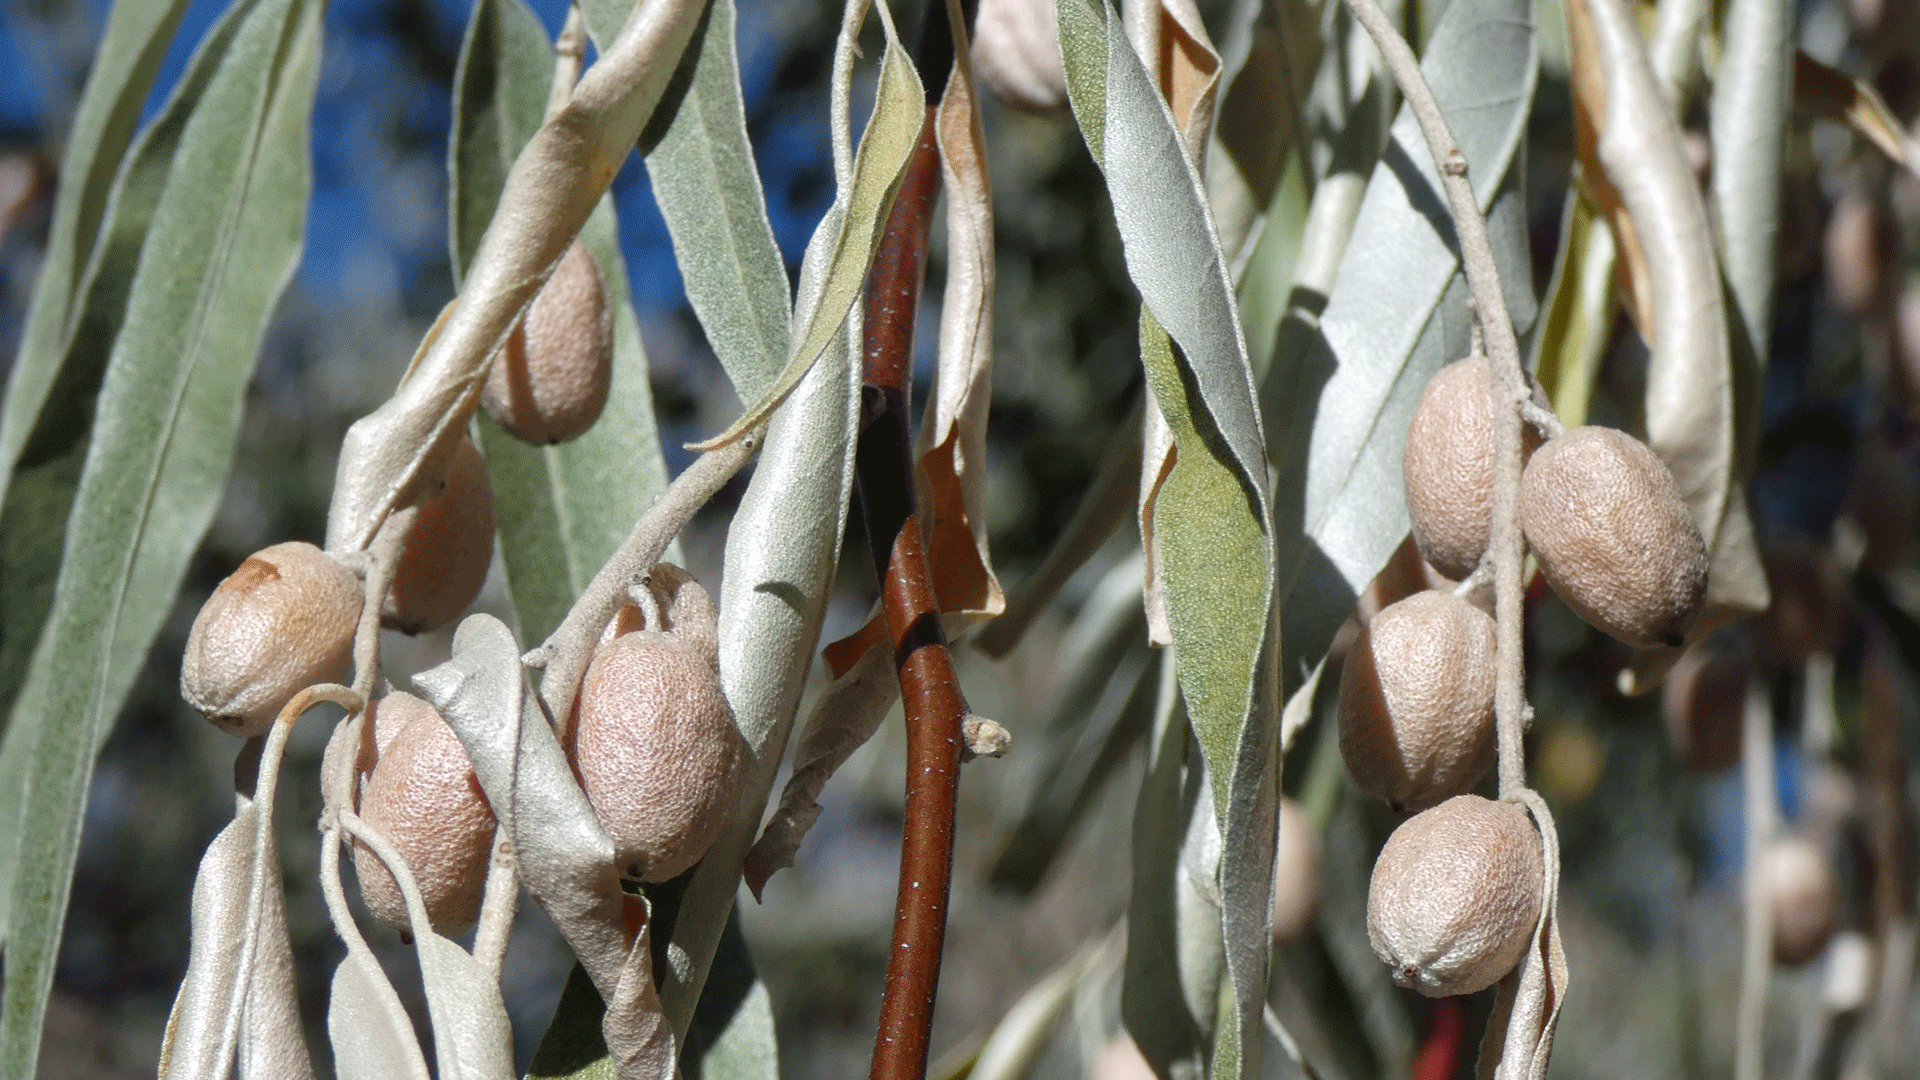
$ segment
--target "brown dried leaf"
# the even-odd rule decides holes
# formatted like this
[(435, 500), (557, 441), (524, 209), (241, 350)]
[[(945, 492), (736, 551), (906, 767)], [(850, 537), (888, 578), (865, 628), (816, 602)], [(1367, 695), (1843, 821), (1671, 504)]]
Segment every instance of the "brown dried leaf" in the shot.
[(1803, 51), (1795, 54), (1793, 78), (1794, 103), (1799, 107), (1829, 121), (1849, 126), (1870, 141), (1891, 160), (1920, 177), (1920, 147), (1907, 133), (1877, 90), (1868, 83), (1853, 78), (1812, 58)]
[(845, 672), (835, 679), (815, 706), (802, 733), (794, 761), (793, 772), (781, 796), (780, 804), (745, 859), (744, 878), (758, 900), (766, 882), (777, 870), (793, 865), (795, 852), (822, 811), (816, 800), (830, 778), (862, 744), (871, 738), (899, 693), (899, 684), (891, 665), (890, 650), (878, 641)]

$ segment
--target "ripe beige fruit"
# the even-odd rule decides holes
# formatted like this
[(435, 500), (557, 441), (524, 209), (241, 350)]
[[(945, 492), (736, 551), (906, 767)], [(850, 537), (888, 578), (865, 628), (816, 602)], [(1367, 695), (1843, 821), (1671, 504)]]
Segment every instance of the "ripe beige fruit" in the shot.
[(1817, 957), (1833, 933), (1839, 911), (1838, 887), (1824, 851), (1812, 841), (1798, 836), (1782, 836), (1769, 846), (1762, 869), (1772, 910), (1774, 958), (1778, 963), (1794, 967)]
[(1662, 690), (1663, 710), (1676, 756), (1686, 768), (1701, 772), (1721, 772), (1739, 761), (1742, 742), (1742, 728), (1747, 685), (1751, 675), (1751, 662), (1736, 654), (1696, 647), (1680, 658), (1668, 676)]
[[(482, 900), (496, 826), (495, 817), (479, 787), (464, 748), (444, 719), (429, 703), (406, 693), (393, 692), (375, 702), (370, 719), (376, 753), (371, 770), (363, 776), (358, 814), (400, 852), (419, 887), (432, 929), (443, 936), (457, 936), (475, 923)], [(380, 923), (405, 933), (410, 928), (404, 899), (395, 879), (371, 849), (356, 841), (352, 852), (366, 906)]]
[(493, 494), (486, 466), (472, 440), (463, 436), (455, 448), (444, 489), (422, 505), (403, 549), (392, 586), (382, 610), (382, 625), (413, 635), (439, 629), (453, 622), (474, 601), (483, 585), (493, 554), (494, 522)]
[(651, 883), (673, 878), (697, 863), (720, 830), (741, 778), (744, 753), (731, 710), (719, 686), (711, 598), (685, 572), (661, 563), (652, 573), (652, 588), (666, 616), (667, 630), (644, 629), (622, 634), (599, 646), (585, 675), (570, 739), (571, 760), (592, 805), (615, 845), (618, 863), (628, 876)]
[(1837, 202), (1828, 221), (1823, 241), (1827, 282), (1834, 299), (1844, 311), (1858, 316), (1872, 311), (1889, 297), (1899, 253), (1899, 227), (1888, 204), (1859, 193), (1848, 193)]
[(1312, 823), (1294, 800), (1283, 797), (1280, 802), (1278, 842), (1275, 857), (1275, 877), (1272, 910), (1272, 941), (1277, 944), (1297, 939), (1307, 932), (1317, 911), (1321, 872), (1320, 840)]
[(1045, 0), (981, 0), (977, 12), (972, 52), (976, 70), (996, 97), (1010, 106), (1032, 112), (1047, 113), (1062, 111), (1068, 103), (1064, 69), (1058, 42), (1057, 17), (1054, 4)]
[[(1493, 428), (1490, 400), (1491, 375), (1487, 357), (1476, 354), (1443, 367), (1425, 387), (1409, 425), (1403, 459), (1403, 479), (1413, 535), (1423, 557), (1439, 572), (1457, 581), (1466, 578), (1478, 565), (1489, 544), (1492, 498)], [(1523, 453), (1530, 455), (1541, 443), (1531, 424), (1523, 426)]]
[(1394, 981), (1430, 997), (1470, 994), (1490, 986), (1514, 969), (1528, 947), (1540, 915), (1543, 896), (1541, 841), (1527, 813), (1518, 805), (1464, 794), (1414, 816), (1394, 831), (1379, 855), (1370, 882), (1367, 918), (1372, 950), (1391, 968)]
[(1709, 558), (1703, 539), (1666, 466), (1646, 445), (1620, 431), (1589, 426), (1568, 430), (1538, 450), (1522, 475), (1519, 513), (1525, 537), (1552, 589), (1584, 620), (1620, 640), (1634, 646), (1680, 645), (1704, 602)]
[(180, 684), (184, 699), (226, 731), (246, 738), (264, 734), (287, 699), (311, 684), (343, 680), (350, 665), (353, 639), (363, 600), (363, 585), (353, 573), (310, 543), (290, 542), (270, 546), (250, 556), (220, 584), (196, 616), (183, 657)]
[(1154, 1080), (1156, 1074), (1131, 1036), (1123, 1030), (1103, 1046), (1088, 1065), (1087, 1080)]
[(1340, 748), (1349, 771), (1361, 786), (1399, 809), (1421, 810), (1472, 788), (1494, 761), (1495, 627), (1486, 613), (1448, 592), (1423, 592), (1383, 609), (1355, 641), (1342, 672), (1338, 703)]
[(515, 437), (538, 446), (566, 441), (583, 434), (599, 416), (607, 399), (611, 376), (613, 345), (611, 313), (598, 267), (585, 245), (575, 239), (492, 364), (482, 391), (482, 405), (493, 419)]

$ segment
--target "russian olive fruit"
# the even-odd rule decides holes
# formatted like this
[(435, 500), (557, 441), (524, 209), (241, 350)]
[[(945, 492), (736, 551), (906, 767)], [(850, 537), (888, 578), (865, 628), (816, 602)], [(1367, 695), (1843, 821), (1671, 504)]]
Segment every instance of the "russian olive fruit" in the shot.
[(1318, 907), (1321, 872), (1320, 840), (1312, 822), (1293, 799), (1283, 797), (1280, 801), (1275, 861), (1271, 932), (1273, 943), (1278, 944), (1302, 937), (1310, 928)]
[(212, 594), (194, 620), (183, 659), (179, 686), (185, 700), (226, 731), (246, 738), (265, 734), (281, 707), (298, 691), (313, 684), (343, 680), (350, 666), (354, 636), (363, 601), (363, 584), (354, 574), (311, 543), (291, 542), (269, 546), (247, 558)]
[(455, 446), (444, 489), (421, 505), (402, 552), (391, 587), (382, 610), (382, 625), (410, 634), (433, 631), (451, 624), (475, 600), (484, 584), (493, 553), (495, 519), (492, 488), (484, 461), (470, 438), (463, 436)]
[(584, 244), (575, 239), (492, 363), (482, 391), (482, 406), (499, 425), (520, 440), (537, 446), (567, 441), (584, 433), (597, 419), (607, 400), (611, 378), (613, 347), (611, 311), (597, 264)]
[(1705, 543), (1666, 466), (1646, 445), (1615, 429), (1589, 426), (1572, 429), (1543, 445), (1528, 464), (1522, 478), (1519, 513), (1524, 535), (1552, 589), (1584, 620), (1631, 646), (1680, 645), (1705, 601), (1708, 560)]
[(1540, 837), (1521, 806), (1463, 794), (1408, 819), (1389, 837), (1376, 862), (1369, 887), (1367, 918), (1372, 949), (1391, 968), (1394, 981), (1432, 998), (1475, 993), (1500, 980), (1516, 967), (1532, 939), (1543, 903), (1543, 866)]
[(1345, 661), (1338, 696), (1339, 746), (1349, 771), (1361, 786), (1399, 809), (1421, 810), (1469, 790), (1486, 772), (1494, 760), (1495, 625), (1486, 613), (1451, 593), (1428, 591), (1385, 607), (1360, 634)]
[(616, 848), (617, 863), (629, 877), (651, 883), (673, 878), (696, 864), (722, 828), (744, 768), (744, 748), (719, 683), (714, 606), (703, 588), (678, 568), (659, 563), (651, 573), (651, 585), (667, 626), (624, 632), (599, 645), (585, 674), (570, 735), (570, 754), (584, 790)]
[(1839, 889), (1825, 852), (1817, 844), (1803, 837), (1788, 835), (1772, 841), (1765, 854), (1762, 869), (1772, 915), (1773, 954), (1776, 962), (1790, 967), (1804, 964), (1819, 954), (1833, 934), (1839, 911)]
[[(432, 930), (444, 936), (457, 936), (473, 925), (480, 910), (495, 831), (496, 819), (482, 792), (461, 742), (439, 713), (426, 701), (402, 692), (392, 692), (372, 704), (369, 719), (375, 745), (372, 767), (362, 775), (358, 815), (399, 850), (419, 888)], [(395, 878), (373, 851), (356, 840), (353, 849), (355, 867), (367, 908), (381, 924), (406, 933), (410, 926), (404, 899)]]
[[(1423, 558), (1442, 574), (1461, 581), (1475, 570), (1488, 548), (1491, 524), (1494, 428), (1491, 411), (1491, 375), (1487, 357), (1476, 354), (1443, 367), (1427, 384), (1410, 420), (1403, 458), (1403, 479), (1412, 532)], [(1523, 425), (1523, 454), (1531, 454), (1541, 442), (1532, 425)]]

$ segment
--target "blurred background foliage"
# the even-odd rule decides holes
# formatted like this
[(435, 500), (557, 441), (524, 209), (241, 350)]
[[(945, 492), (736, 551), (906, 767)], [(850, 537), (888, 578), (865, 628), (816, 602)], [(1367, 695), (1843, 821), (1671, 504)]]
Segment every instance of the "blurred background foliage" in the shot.
[[(148, 1076), (186, 955), (189, 889), (199, 852), (228, 818), (232, 744), (179, 700), (177, 663), (194, 611), (245, 554), (280, 539), (320, 539), (341, 433), (388, 394), (425, 327), (452, 294), (445, 229), (448, 94), (468, 6), (459, 0), (334, 0), (327, 12), (304, 262), (270, 329), (252, 389), (237, 464), (218, 518), (95, 777), (40, 1073), (47, 1077)], [(1900, 774), (1913, 762), (1917, 575), (1911, 549), (1920, 369), (1920, 185), (1844, 129), (1800, 117), (1789, 140), (1773, 345), (1754, 498), (1764, 546), (1863, 567), (1841, 597), (1832, 746), (1802, 736), (1804, 668), (1781, 659), (1778, 626), (1729, 630), (1723, 646), (1758, 658), (1777, 702), (1780, 789), (1785, 820), (1803, 822), (1838, 798), (1846, 926), (1871, 932), (1868, 822), (1844, 800), (1860, 752), (1863, 666), (1885, 660), (1899, 690)], [(1625, 650), (1538, 592), (1529, 623), (1533, 778), (1554, 806), (1566, 859), (1562, 906), (1573, 975), (1554, 1076), (1716, 1076), (1729, 1074), (1738, 958), (1739, 776), (1685, 772), (1670, 750), (1659, 695), (1626, 700), (1613, 687)], [(1073, 582), (1010, 661), (960, 650), (961, 673), (976, 707), (1015, 732), (1010, 756), (966, 769), (953, 917), (934, 1047), (964, 1047), (1040, 977), (1100, 938), (1125, 909), (1131, 812), (1143, 751), (1135, 687), (1153, 683), (1135, 614), (1103, 637), (1091, 616), (1138, 545), (1130, 523)], [(1015, 594), (1065, 524), (1139, 392), (1135, 312), (1104, 187), (1069, 118), (1024, 115), (986, 102), (998, 225), (997, 346), (989, 467), (994, 553)], [(880, 992), (897, 865), (903, 738), (894, 721), (835, 778), (796, 868), (775, 877), (761, 906), (744, 899), (743, 928), (776, 1005), (784, 1075), (837, 1077), (864, 1071)], [(1371, 857), (1394, 822), (1350, 785), (1318, 719), (1289, 756), (1285, 784), (1323, 830), (1324, 872), (1318, 932), (1279, 949), (1272, 1001), (1335, 1075), (1402, 1075), (1434, 1018), (1431, 1003), (1392, 988), (1364, 945), (1361, 910)], [(0, 6), (0, 357), (11, 357), (35, 274), (65, 129), (107, 10), (102, 0), (5, 0)], [(739, 38), (748, 120), (775, 234), (791, 268), (832, 194), (825, 88), (838, 5), (819, 0), (742, 0)], [(681, 442), (714, 432), (740, 408), (690, 312), (642, 167), (633, 160), (612, 187), (671, 469), (687, 463)], [(1797, 33), (1808, 54), (1875, 83), (1904, 124), (1920, 115), (1920, 23), (1907, 0), (1802, 0)], [(1539, 7), (1543, 67), (1525, 152), (1535, 288), (1547, 287), (1573, 158), (1572, 114), (1557, 3)], [(310, 1046), (323, 1049), (324, 977), (341, 955), (313, 882), (317, 835), (289, 828), (282, 846)], [(504, 979), (525, 1066), (569, 961), (538, 909), (525, 904)], [(1096, 957), (1038, 1065), (1038, 1075), (1077, 1076), (1118, 1023), (1117, 983)], [(1618, 316), (1593, 411), (1599, 422), (1634, 425), (1646, 347)], [(1768, 1058), (1792, 1063), (1821, 981), (1819, 965), (1775, 979)], [(849, 550), (824, 641), (854, 629), (876, 594), (864, 553)], [(691, 568), (714, 588), (736, 482), (682, 540)], [(194, 0), (148, 106), (159, 103), (221, 1)], [(385, 662), (399, 676), (443, 659), (451, 634), (389, 641)], [(937, 225), (918, 355), (931, 358), (944, 250)], [(417, 1016), (424, 1015), (411, 958), (388, 933), (384, 959)], [(292, 777), (317, 770), (325, 724), (295, 735)], [(314, 783), (289, 784), (288, 821), (311, 820), (320, 807)], [(1446, 0), (1410, 0), (1401, 16), (1416, 43)], [(1863, 309), (1844, 292), (1861, 259), (1883, 276)], [(1804, 564), (1781, 556), (1775, 590), (1806, 590)], [(481, 605), (510, 619), (497, 571)], [(550, 32), (565, 5), (534, 0)]]

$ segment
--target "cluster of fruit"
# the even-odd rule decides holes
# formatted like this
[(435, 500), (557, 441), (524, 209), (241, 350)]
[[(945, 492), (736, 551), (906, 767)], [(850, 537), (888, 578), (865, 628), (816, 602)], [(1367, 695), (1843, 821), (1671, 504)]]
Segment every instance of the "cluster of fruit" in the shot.
[[(1433, 997), (1470, 993), (1494, 984), (1518, 964), (1539, 920), (1543, 894), (1541, 841), (1522, 806), (1469, 794), (1495, 762), (1496, 625), (1485, 609), (1450, 588), (1429, 588), (1384, 606), (1361, 631), (1348, 652), (1339, 689), (1338, 716), (1341, 753), (1356, 782), (1400, 811), (1417, 811), (1393, 833), (1378, 858), (1370, 887), (1368, 921), (1374, 951), (1393, 968), (1396, 980)], [(1528, 427), (1518, 509), (1524, 539), (1552, 589), (1585, 620), (1630, 646), (1680, 645), (1704, 603), (1708, 559), (1705, 545), (1669, 470), (1646, 445), (1614, 429), (1583, 426), (1542, 439)], [(1411, 421), (1403, 464), (1414, 542), (1437, 578), (1468, 579), (1487, 555), (1492, 517), (1493, 420), (1488, 360), (1478, 354), (1447, 366), (1427, 385)]]
[[(587, 669), (573, 714), (563, 726), (563, 747), (628, 876), (645, 881), (665, 881), (697, 863), (723, 823), (745, 756), (717, 678), (717, 614), (707, 592), (684, 571), (663, 562), (609, 624)], [(194, 621), (182, 666), (182, 696), (224, 730), (249, 739), (267, 733), (286, 701), (308, 686), (347, 678), (366, 589), (350, 563), (308, 543), (288, 541), (253, 554), (215, 590)], [(342, 721), (328, 746), (325, 777), (351, 766), (354, 811), (400, 853), (419, 887), (434, 931), (458, 935), (477, 920), (497, 822), (454, 730), (431, 704), (406, 692), (390, 690), (369, 701), (357, 748), (347, 745), (353, 725)], [(607, 399), (612, 363), (611, 320), (601, 277), (590, 253), (576, 240), (491, 365), (480, 403), (500, 426), (527, 443), (549, 444), (577, 437), (594, 424)], [(493, 555), (493, 497), (486, 466), (470, 437), (460, 438), (443, 489), (420, 505), (382, 602), (381, 625), (413, 635), (447, 627), (477, 599)], [(409, 923), (396, 879), (369, 848), (356, 842), (355, 863), (367, 908), (379, 922), (404, 932)]]

